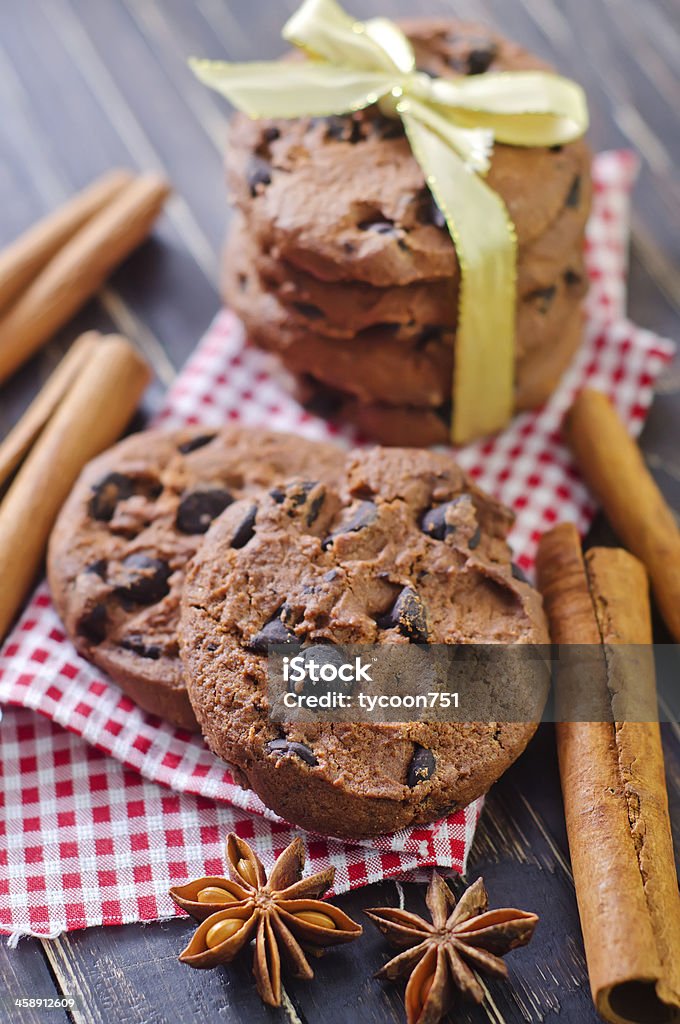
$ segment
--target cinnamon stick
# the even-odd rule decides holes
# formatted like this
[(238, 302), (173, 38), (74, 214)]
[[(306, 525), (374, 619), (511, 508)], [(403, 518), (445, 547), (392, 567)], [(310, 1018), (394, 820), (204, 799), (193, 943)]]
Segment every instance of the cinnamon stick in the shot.
[[(560, 773), (572, 866), (593, 998), (600, 1015), (619, 1024), (679, 1020), (680, 1016), (680, 898), (675, 870), (659, 722), (617, 721), (581, 722), (565, 721), (556, 725)], [(583, 559), (577, 530), (565, 523), (546, 534), (539, 545), (537, 572), (554, 643), (571, 644), (643, 645), (650, 652), (651, 620), (645, 570), (635, 557), (620, 549), (593, 549)], [(638, 686), (653, 687), (653, 674), (645, 679), (638, 677)], [(653, 673), (653, 661), (647, 660), (647, 671)]]
[(20, 366), (98, 290), (115, 267), (131, 253), (146, 237), (162, 209), (170, 190), (166, 181), (153, 173), (132, 181), (121, 193), (81, 228), (58, 252), (0, 321), (0, 383)]
[(17, 424), (0, 444), (0, 487), (4, 484), (26, 454), (68, 391), (90, 357), (100, 335), (93, 330), (82, 335), (75, 341)]
[(639, 448), (631, 437), (606, 395), (586, 388), (577, 397), (565, 421), (565, 434), (587, 484), (599, 500), (609, 520), (623, 542), (646, 566), (660, 611), (675, 641), (680, 643), (680, 531), (673, 514), (646, 466)]
[(93, 457), (118, 439), (131, 417), (150, 378), (149, 367), (130, 343), (122, 337), (113, 335), (101, 339), (21, 468), (0, 507), (0, 641), (4, 637), (40, 566), (50, 531), (59, 510), (83, 466)]
[(8, 306), (30, 282), (36, 274), (81, 227), (87, 221), (104, 207), (132, 181), (132, 174), (123, 170), (113, 170), (98, 179), (54, 211), (39, 221), (0, 252), (0, 311), (4, 312)]

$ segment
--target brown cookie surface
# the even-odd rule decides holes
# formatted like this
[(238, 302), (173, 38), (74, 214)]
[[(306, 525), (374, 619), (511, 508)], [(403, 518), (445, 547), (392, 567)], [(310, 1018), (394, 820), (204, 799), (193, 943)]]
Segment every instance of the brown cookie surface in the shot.
[[(344, 453), (332, 446), (276, 432), (235, 427), (216, 429), (194, 428), (172, 431), (153, 430), (132, 435), (90, 463), (81, 474), (55, 525), (48, 552), (48, 576), (55, 604), (68, 633), (80, 653), (108, 673), (141, 707), (185, 728), (196, 729), (196, 723), (185, 688), (178, 647), (179, 603), (185, 568), (215, 517), (245, 495), (254, 495), (293, 474), (329, 479), (341, 467)], [(247, 507), (241, 525), (244, 544), (250, 529)]]
[(214, 524), (188, 570), (182, 604), (182, 652), (191, 699), (207, 743), (279, 814), (298, 825), (326, 834), (360, 837), (393, 831), (413, 823), (432, 821), (484, 793), (521, 752), (536, 728), (531, 724), (420, 722), (385, 724), (309, 721), (276, 724), (268, 717), (266, 645), (294, 640), (303, 644), (546, 643), (547, 633), (539, 595), (514, 572), (505, 538), (512, 521), (511, 513), (477, 489), (448, 455), (412, 449), (375, 449), (350, 454), (339, 486), (319, 484), (300, 497), (300, 481), (293, 481), (258, 501), (252, 535), (245, 545), (234, 544), (246, 504), (234, 505)]

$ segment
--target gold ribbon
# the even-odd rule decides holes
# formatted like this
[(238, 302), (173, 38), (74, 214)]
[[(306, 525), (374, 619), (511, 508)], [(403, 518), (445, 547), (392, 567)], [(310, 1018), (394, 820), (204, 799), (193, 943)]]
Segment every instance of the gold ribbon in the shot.
[(451, 438), (456, 445), (505, 427), (513, 412), (517, 238), (514, 227), (502, 199), (482, 179), (489, 170), (493, 141), (520, 146), (552, 146), (571, 142), (585, 132), (589, 121), (584, 93), (576, 83), (556, 75), (537, 71), (489, 73), (452, 80), (435, 78), (416, 70), (412, 45), (396, 24), (385, 18), (355, 21), (333, 0), (305, 0), (283, 29), (283, 38), (306, 53), (308, 60), (235, 63), (192, 59), (191, 65), (197, 76), (252, 118), (289, 118), (342, 115), (379, 102), (383, 110), (401, 118), (412, 151), (443, 214), (456, 249), (461, 277), (454, 369)]

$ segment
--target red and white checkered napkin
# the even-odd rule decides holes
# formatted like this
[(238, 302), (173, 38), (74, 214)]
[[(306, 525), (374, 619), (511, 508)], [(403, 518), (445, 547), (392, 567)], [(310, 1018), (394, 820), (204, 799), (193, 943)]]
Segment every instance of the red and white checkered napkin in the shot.
[[(96, 669), (78, 657), (62, 632), (46, 587), (42, 583), (0, 654), (0, 700), (5, 706), (0, 739), (0, 932), (54, 935), (65, 929), (153, 919), (177, 913), (167, 894), (168, 885), (223, 871), (223, 839), (229, 829), (254, 842), (268, 866), (290, 840), (294, 830), (266, 810), (254, 794), (236, 788), (227, 770), (198, 739), (143, 713)], [(657, 375), (672, 355), (673, 345), (627, 322), (624, 311), (629, 196), (637, 165), (631, 154), (611, 153), (597, 157), (595, 204), (589, 231), (588, 263), (592, 280), (586, 343), (553, 399), (543, 410), (518, 417), (500, 437), (463, 448), (458, 457), (479, 483), (517, 510), (512, 539), (517, 560), (530, 570), (539, 534), (558, 519), (572, 519), (584, 531), (595, 510), (558, 436), (560, 418), (576, 389), (586, 381), (610, 393), (635, 434), (640, 431)], [(334, 428), (302, 411), (283, 389), (285, 377), (268, 355), (244, 348), (240, 326), (228, 312), (220, 315), (171, 390), (159, 419), (164, 424), (240, 422), (296, 431), (307, 436), (352, 441), (352, 430)], [(462, 870), (481, 808), (479, 802), (431, 827), (411, 829), (370, 842), (346, 843), (305, 834), (310, 872), (334, 863), (337, 892), (436, 864)]]

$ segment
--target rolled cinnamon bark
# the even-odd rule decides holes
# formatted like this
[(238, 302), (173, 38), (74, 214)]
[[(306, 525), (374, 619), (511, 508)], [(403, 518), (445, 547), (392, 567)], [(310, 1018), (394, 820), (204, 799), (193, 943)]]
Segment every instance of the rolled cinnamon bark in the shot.
[[(658, 722), (570, 722), (556, 724), (559, 764), (572, 866), (593, 998), (600, 1015), (617, 1024), (640, 1024), (680, 1019), (680, 899), (675, 868), (663, 764), (663, 755)], [(554, 643), (651, 645), (651, 620), (644, 567), (631, 555), (619, 549), (592, 549), (583, 560), (578, 533), (571, 524), (562, 524), (544, 536), (539, 547), (537, 570)], [(653, 675), (636, 680), (642, 688), (654, 686)]]
[(75, 341), (24, 414), (0, 445), (0, 488), (4, 484), (26, 454), (43, 428), (78, 376), (89, 359), (100, 336), (98, 332), (91, 331), (82, 335)]
[(167, 181), (150, 173), (132, 181), (107, 205), (84, 225), (59, 251), (22, 294), (0, 322), (0, 383), (8, 377), (60, 328), (98, 290), (115, 267), (127, 257), (148, 235), (170, 192)]
[(565, 434), (587, 484), (601, 503), (609, 520), (623, 542), (646, 566), (660, 611), (675, 641), (680, 643), (680, 531), (673, 514), (647, 468), (639, 448), (630, 436), (606, 395), (585, 388), (577, 397), (565, 421)]
[(50, 531), (59, 510), (83, 466), (93, 457), (117, 440), (129, 421), (150, 378), (149, 367), (130, 343), (120, 336), (109, 336), (101, 340), (41, 435), (12, 484), (0, 507), (0, 641), (4, 637), (39, 568)]
[(90, 218), (104, 207), (132, 181), (132, 173), (122, 170), (113, 170), (95, 181), (57, 209), (43, 218), (0, 252), (0, 311), (4, 312), (9, 305), (58, 251)]

